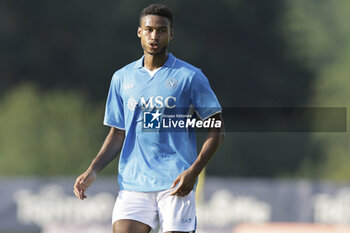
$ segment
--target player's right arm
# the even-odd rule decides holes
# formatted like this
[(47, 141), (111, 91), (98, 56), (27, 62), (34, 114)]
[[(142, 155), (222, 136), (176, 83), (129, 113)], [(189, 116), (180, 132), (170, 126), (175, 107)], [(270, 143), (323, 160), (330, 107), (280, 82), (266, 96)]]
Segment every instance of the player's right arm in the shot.
[(96, 156), (91, 163), (88, 169), (76, 179), (74, 186), (74, 193), (78, 198), (82, 200), (86, 197), (85, 192), (90, 185), (94, 182), (96, 178), (96, 174), (109, 164), (119, 153), (121, 151), (125, 137), (125, 132), (126, 131), (112, 127), (104, 142), (100, 150)]

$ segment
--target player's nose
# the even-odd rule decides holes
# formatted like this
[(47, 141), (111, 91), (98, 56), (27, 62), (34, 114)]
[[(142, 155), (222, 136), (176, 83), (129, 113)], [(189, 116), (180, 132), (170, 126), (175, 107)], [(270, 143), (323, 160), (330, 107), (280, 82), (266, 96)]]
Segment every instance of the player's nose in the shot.
[(151, 34), (151, 39), (154, 40), (158, 40), (159, 36), (159, 32), (158, 34), (157, 30), (153, 30)]

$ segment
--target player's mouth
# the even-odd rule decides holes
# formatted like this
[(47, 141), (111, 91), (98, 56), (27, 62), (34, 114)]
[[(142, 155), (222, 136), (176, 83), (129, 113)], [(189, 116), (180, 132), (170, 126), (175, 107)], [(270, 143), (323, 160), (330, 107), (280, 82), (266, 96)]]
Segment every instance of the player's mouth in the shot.
[(152, 50), (155, 50), (159, 48), (160, 44), (155, 42), (150, 42), (149, 45)]

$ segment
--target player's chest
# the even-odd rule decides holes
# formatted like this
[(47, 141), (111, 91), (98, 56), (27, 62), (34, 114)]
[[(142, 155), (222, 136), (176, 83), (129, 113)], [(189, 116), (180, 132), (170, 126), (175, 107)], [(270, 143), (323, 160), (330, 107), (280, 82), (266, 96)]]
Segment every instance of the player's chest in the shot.
[(121, 88), (121, 95), (124, 103), (130, 102), (134, 102), (134, 104), (142, 105), (153, 105), (157, 107), (164, 106), (171, 106), (174, 102), (185, 101), (188, 95), (188, 86), (186, 77), (183, 77), (175, 73), (169, 73), (160, 70), (152, 77), (145, 72), (141, 72), (138, 74), (130, 75), (124, 79)]

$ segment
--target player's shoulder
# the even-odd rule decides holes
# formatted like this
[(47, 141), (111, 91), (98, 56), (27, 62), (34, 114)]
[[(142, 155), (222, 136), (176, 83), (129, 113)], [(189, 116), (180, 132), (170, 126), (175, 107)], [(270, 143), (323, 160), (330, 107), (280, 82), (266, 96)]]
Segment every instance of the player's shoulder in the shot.
[(176, 57), (175, 68), (180, 69), (181, 69), (182, 72), (187, 72), (192, 74), (201, 73), (202, 73), (201, 69), (181, 59), (177, 58)]
[(201, 69), (187, 62), (177, 58), (175, 66), (183, 72), (188, 74), (187, 77), (189, 77), (191, 81), (191, 83), (196, 82), (203, 82), (208, 83), (208, 79), (207, 78), (203, 73)]

